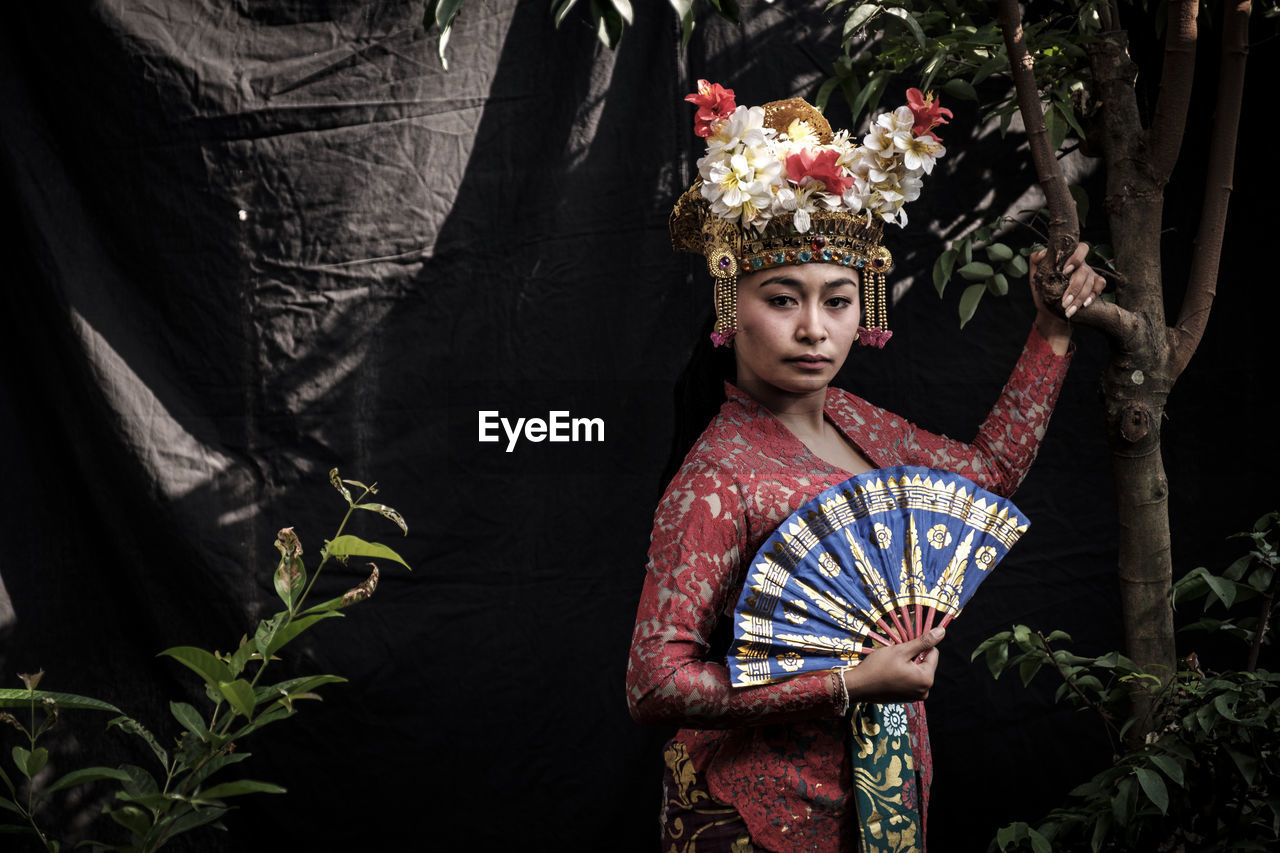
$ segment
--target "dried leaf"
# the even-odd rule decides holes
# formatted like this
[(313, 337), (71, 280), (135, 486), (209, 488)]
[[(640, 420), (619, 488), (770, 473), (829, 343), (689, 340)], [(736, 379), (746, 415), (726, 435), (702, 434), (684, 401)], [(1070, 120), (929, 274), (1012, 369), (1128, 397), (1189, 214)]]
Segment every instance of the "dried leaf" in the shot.
[(379, 579), (379, 570), (375, 564), (369, 563), (372, 571), (368, 578), (358, 586), (346, 592), (342, 598), (342, 608), (369, 599), (376, 589)]

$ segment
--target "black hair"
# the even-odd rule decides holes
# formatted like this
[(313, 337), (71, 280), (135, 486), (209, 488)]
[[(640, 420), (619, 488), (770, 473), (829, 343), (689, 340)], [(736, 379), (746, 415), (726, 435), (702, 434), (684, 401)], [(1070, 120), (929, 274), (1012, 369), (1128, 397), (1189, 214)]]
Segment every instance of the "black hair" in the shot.
[(736, 363), (731, 347), (714, 347), (710, 337), (715, 321), (713, 314), (706, 321), (686, 363), (676, 382), (673, 394), (674, 429), (668, 459), (662, 475), (661, 486), (663, 490), (679, 470), (685, 458), (709, 423), (716, 415), (725, 399), (724, 386), (725, 381), (733, 381), (736, 375)]

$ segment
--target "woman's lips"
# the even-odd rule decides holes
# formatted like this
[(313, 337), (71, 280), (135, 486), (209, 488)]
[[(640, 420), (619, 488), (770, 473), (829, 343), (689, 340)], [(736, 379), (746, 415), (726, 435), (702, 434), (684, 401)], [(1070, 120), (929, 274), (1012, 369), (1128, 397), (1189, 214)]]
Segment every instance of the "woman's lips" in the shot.
[(824, 369), (831, 363), (830, 359), (819, 355), (804, 355), (797, 357), (787, 359), (788, 362), (802, 369), (818, 371)]

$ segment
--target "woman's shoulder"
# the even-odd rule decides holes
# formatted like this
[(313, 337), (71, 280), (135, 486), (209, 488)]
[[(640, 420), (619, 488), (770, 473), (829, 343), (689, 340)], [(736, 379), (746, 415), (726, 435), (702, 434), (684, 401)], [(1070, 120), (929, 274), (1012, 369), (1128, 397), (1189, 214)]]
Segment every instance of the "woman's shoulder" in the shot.
[(902, 420), (899, 416), (882, 408), (851, 392), (829, 385), (825, 405), (826, 413), (839, 425), (856, 424), (863, 424), (869, 421), (881, 422), (890, 419)]

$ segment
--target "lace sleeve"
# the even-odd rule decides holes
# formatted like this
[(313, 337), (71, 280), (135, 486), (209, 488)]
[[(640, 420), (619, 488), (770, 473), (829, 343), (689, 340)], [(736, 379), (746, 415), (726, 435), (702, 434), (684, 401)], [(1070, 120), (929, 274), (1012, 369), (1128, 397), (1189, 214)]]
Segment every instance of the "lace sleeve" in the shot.
[(902, 452), (907, 464), (920, 464), (955, 472), (998, 494), (1011, 495), (1024, 479), (1035, 458), (1060, 391), (1072, 355), (1057, 356), (1034, 326), (1021, 355), (995, 404), (983, 422), (974, 441), (969, 444), (925, 431), (909, 424), (903, 436)]
[(778, 684), (747, 688), (732, 688), (724, 662), (707, 660), (712, 633), (728, 607), (735, 602), (742, 583), (741, 565), (747, 558), (747, 505), (740, 486), (725, 468), (714, 463), (690, 461), (673, 480), (655, 515), (647, 574), (638, 610), (627, 675), (627, 695), (632, 715), (638, 722), (671, 724), (695, 728), (726, 728), (739, 725), (835, 715), (835, 685), (830, 674), (804, 675)]

